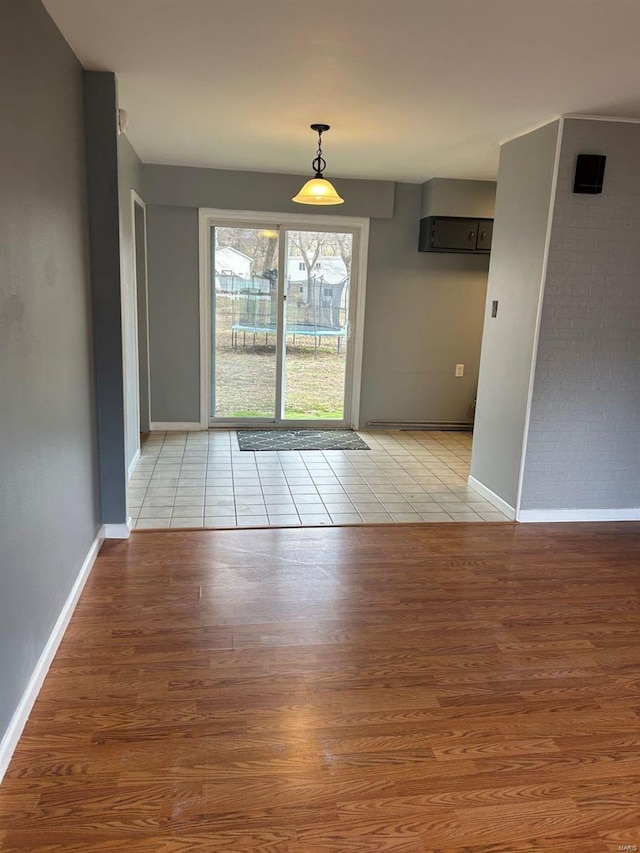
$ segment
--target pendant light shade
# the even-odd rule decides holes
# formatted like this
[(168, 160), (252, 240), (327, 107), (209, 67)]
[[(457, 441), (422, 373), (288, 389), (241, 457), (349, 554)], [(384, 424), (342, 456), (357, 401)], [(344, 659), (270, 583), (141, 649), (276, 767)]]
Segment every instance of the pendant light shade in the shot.
[(327, 124), (312, 124), (310, 128), (318, 133), (318, 148), (316, 158), (312, 161), (312, 166), (315, 171), (315, 177), (306, 182), (299, 192), (292, 200), (298, 203), (312, 205), (334, 205), (345, 203), (331, 183), (323, 176), (323, 172), (326, 167), (326, 162), (322, 156), (322, 133), (331, 129)]
[(299, 192), (292, 200), (301, 204), (324, 205), (331, 205), (340, 204), (344, 202), (330, 182), (324, 178), (313, 178), (306, 182)]

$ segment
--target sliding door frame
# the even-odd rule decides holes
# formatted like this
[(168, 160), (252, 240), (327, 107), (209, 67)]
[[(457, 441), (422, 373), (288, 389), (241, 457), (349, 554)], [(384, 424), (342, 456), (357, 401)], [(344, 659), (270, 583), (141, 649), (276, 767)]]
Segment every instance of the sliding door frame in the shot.
[[(347, 342), (348, 347), (345, 380), (349, 392), (345, 397), (344, 421), (334, 426), (346, 425), (358, 429), (360, 403), (369, 231), (369, 219), (327, 215), (290, 214), (255, 211), (238, 211), (204, 208), (199, 210), (200, 296), (200, 423), (202, 429), (238, 425), (241, 419), (218, 420), (211, 417), (212, 340), (211, 317), (211, 228), (217, 226), (248, 227), (280, 226), (279, 255), (279, 268), (284, 276), (283, 262), (285, 251), (284, 232), (290, 230), (352, 232), (358, 248), (352, 260), (352, 294), (349, 319), (351, 333)], [(277, 365), (280, 371), (285, 356), (284, 347), (280, 345), (280, 339), (285, 339), (285, 335), (278, 335)], [(284, 298), (279, 286), (278, 309), (278, 321), (281, 329), (284, 315)], [(287, 422), (286, 426), (295, 425), (299, 427), (317, 425), (318, 421), (295, 420)], [(280, 426), (281, 394), (282, 389), (277, 393), (275, 425)], [(253, 426), (273, 427), (275, 423), (268, 418), (254, 421)], [(325, 421), (319, 421), (323, 428), (332, 427)], [(243, 425), (249, 425), (249, 421), (243, 421)]]

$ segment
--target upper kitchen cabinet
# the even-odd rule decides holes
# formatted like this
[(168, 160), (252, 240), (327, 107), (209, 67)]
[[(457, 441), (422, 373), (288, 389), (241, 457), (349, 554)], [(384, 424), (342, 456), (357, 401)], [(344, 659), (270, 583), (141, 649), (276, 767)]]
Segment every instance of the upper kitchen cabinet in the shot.
[(422, 192), (419, 251), (430, 252), (477, 254), (488, 254), (491, 248), (496, 183), (488, 181), (474, 181), (437, 178), (423, 184)]
[(486, 253), (490, 252), (493, 226), (493, 220), (483, 219), (482, 220), (458, 217), (444, 217), (432, 216), (421, 219), (420, 225), (419, 251), (428, 252)]

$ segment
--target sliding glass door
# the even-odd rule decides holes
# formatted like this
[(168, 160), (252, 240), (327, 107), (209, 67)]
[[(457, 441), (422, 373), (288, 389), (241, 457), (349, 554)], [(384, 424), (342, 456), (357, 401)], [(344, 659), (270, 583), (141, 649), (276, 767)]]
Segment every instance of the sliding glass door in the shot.
[(346, 363), (348, 348), (350, 279), (353, 233), (292, 230), (286, 233), (283, 392), (284, 419), (325, 420), (343, 422), (345, 417)]
[(211, 229), (212, 241), (212, 361), (214, 382), (212, 400), (212, 418), (225, 420), (238, 418), (274, 420), (276, 415), (278, 278), (278, 231), (271, 229), (215, 226)]
[(266, 223), (221, 223), (210, 224), (211, 350), (211, 420), (212, 424), (345, 425), (349, 420), (350, 380), (352, 363), (350, 321), (354, 306), (353, 268), (358, 236), (356, 229), (336, 230), (286, 226)]

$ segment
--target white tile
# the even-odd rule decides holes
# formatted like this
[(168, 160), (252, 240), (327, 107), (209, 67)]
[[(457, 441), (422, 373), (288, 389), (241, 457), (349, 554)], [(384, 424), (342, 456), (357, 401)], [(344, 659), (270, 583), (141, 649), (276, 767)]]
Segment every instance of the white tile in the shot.
[(295, 496), (300, 495), (318, 495), (318, 489), (312, 484), (301, 486), (291, 485), (290, 490), (291, 494)]
[(135, 530), (144, 529), (161, 529), (169, 527), (169, 518), (139, 518), (135, 524)]
[(211, 504), (207, 504), (203, 507), (203, 511), (205, 515), (224, 515), (228, 517), (236, 514), (236, 510), (235, 505), (229, 506), (212, 506)]
[(347, 513), (354, 513), (356, 509), (353, 503), (349, 501), (325, 501), (324, 506), (327, 512), (331, 514), (338, 513), (342, 514)]
[(418, 513), (406, 512), (391, 512), (391, 516), (394, 522), (418, 522), (423, 521), (421, 517)]
[(316, 493), (314, 494), (293, 494), (293, 499), (297, 504), (302, 505), (322, 505), (323, 502), (321, 497)]
[(431, 522), (452, 521), (451, 517), (447, 513), (443, 512), (419, 512), (420, 516), (423, 521), (427, 522)]
[(262, 484), (262, 491), (264, 495), (286, 495), (290, 494), (289, 487), (285, 484), (278, 484), (268, 485)]
[(510, 521), (507, 516), (498, 511), (493, 511), (487, 512), (481, 511), (479, 514), (481, 518), (485, 521), (502, 522)]
[(386, 512), (369, 512), (365, 510), (360, 510), (363, 519), (365, 523), (391, 523), (392, 519), (390, 514)]
[(262, 513), (266, 512), (266, 508), (264, 502), (252, 504), (246, 503), (236, 503), (236, 514), (255, 514)]
[(385, 501), (387, 500), (381, 502), (385, 510), (391, 512), (411, 512), (411, 506), (408, 502), (404, 501)]
[(290, 494), (269, 494), (264, 496), (264, 502), (268, 505), (293, 505), (294, 500)]
[(428, 494), (433, 497), (435, 501), (442, 504), (447, 503), (459, 504), (463, 502), (461, 502), (458, 496), (448, 490), (446, 491), (438, 491), (433, 489), (429, 489)]
[(203, 516), (183, 517), (179, 517), (173, 516), (170, 523), (170, 527), (187, 528), (200, 528), (204, 526)]
[(445, 511), (449, 513), (454, 512), (470, 512), (469, 508), (464, 503), (460, 501), (456, 501), (442, 500), (438, 499), (437, 504), (445, 509)]
[(191, 517), (202, 516), (204, 511), (203, 504), (198, 505), (173, 506), (172, 518), (181, 517)]
[(358, 513), (336, 513), (330, 512), (332, 522), (335, 524), (362, 524), (363, 520)]
[(345, 490), (341, 484), (337, 483), (329, 485), (318, 483), (317, 486), (317, 491), (322, 495), (340, 494), (344, 494)]
[(151, 507), (172, 507), (174, 499), (173, 496), (162, 496), (153, 495), (145, 497), (142, 505), (144, 508)]
[(142, 519), (156, 518), (154, 519), (165, 518), (167, 519), (171, 517), (172, 507), (147, 507), (143, 505), (139, 513), (139, 518)]
[(424, 512), (437, 511), (440, 505), (432, 500), (410, 500), (411, 505), (416, 511), (420, 512)]
[[(131, 487), (131, 485), (128, 489), (128, 495), (131, 497), (144, 497), (148, 490), (146, 487), (141, 488)], [(172, 493), (171, 490), (168, 491)]]
[(331, 523), (330, 516), (326, 513), (315, 513), (305, 514), (301, 513), (300, 517), (303, 524), (311, 524), (309, 525), (321, 524), (326, 525)]
[(358, 495), (352, 497), (352, 502), (358, 509), (365, 508), (383, 510), (383, 508), (380, 502), (376, 496), (372, 495), (367, 496), (363, 495)]
[(237, 520), (236, 522), (237, 526), (264, 526), (268, 524), (268, 516), (265, 514), (246, 514), (237, 514)]

